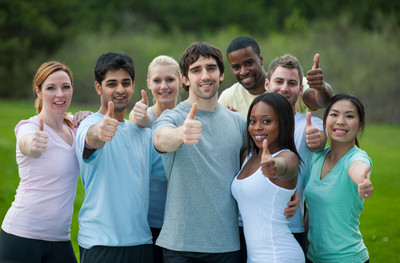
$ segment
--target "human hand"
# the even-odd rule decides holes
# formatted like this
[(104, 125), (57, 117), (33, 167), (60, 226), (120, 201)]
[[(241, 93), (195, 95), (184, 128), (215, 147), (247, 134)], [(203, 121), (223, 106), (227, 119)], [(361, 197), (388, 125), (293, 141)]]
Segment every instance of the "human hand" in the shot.
[(263, 175), (268, 178), (272, 179), (277, 178), (276, 171), (277, 169), (276, 164), (274, 159), (271, 155), (268, 149), (268, 140), (266, 139), (265, 138), (262, 144), (263, 145), (262, 150), (261, 160), (260, 164)]
[(79, 111), (74, 114), (73, 121), (72, 121), (75, 128), (78, 128), (82, 120), (83, 120), (88, 116), (93, 113), (89, 111)]
[(195, 115), (198, 107), (197, 103), (194, 103), (191, 109), (184, 122), (183, 127), (183, 143), (188, 145), (193, 144), (197, 144), (201, 136), (201, 127), (202, 125), (200, 121), (195, 120)]
[(225, 105), (225, 107), (231, 111), (235, 112), (239, 111), (233, 107), (229, 105)]
[(314, 56), (312, 69), (307, 72), (307, 83), (309, 86), (309, 87), (317, 90), (321, 90), (323, 83), (324, 85), (323, 77), (323, 73), (322, 69), (319, 68), (319, 60), (320, 56), (318, 53)]
[(304, 134), (305, 132), (306, 139), (306, 143), (309, 149), (314, 149), (319, 147), (321, 143), (321, 137), (320, 130), (313, 125), (312, 126), (311, 119), (311, 113), (309, 112), (307, 112), (306, 119), (306, 124)]
[(31, 142), (31, 151), (34, 152), (38, 153), (42, 153), (47, 149), (48, 145), (48, 135), (45, 131), (44, 133), (44, 124), (43, 119), (39, 119), (39, 129), (33, 134)]
[(101, 122), (98, 123), (98, 136), (99, 140), (104, 141), (102, 142), (111, 141), (115, 134), (116, 133), (119, 122), (114, 117), (114, 105), (112, 101), (108, 101), (108, 107), (107, 112), (104, 116)]
[(362, 173), (362, 180), (358, 185), (358, 189), (359, 197), (363, 199), (366, 199), (371, 197), (373, 193), (373, 189), (372, 184), (370, 180), (370, 172), (371, 168), (370, 166), (366, 166), (364, 170), (363, 168), (360, 172)]
[(294, 216), (296, 212), (300, 202), (300, 198), (298, 194), (297, 189), (292, 196), (290, 201), (287, 203), (288, 207), (285, 209), (284, 214), (286, 217), (288, 219)]
[(148, 100), (147, 93), (144, 91), (146, 90), (141, 90), (141, 93), (142, 99), (136, 103), (132, 111), (133, 122), (137, 123), (141, 123), (145, 118), (147, 113), (148, 105)]

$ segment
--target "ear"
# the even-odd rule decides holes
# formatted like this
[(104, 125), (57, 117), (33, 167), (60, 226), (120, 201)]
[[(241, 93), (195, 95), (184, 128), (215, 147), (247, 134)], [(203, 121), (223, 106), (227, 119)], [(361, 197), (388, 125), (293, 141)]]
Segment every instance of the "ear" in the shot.
[(36, 86), (35, 89), (37, 96), (37, 97), (41, 99), (41, 89), (40, 91), (38, 86)]
[(183, 84), (189, 87), (190, 86), (190, 82), (188, 78), (186, 76), (182, 75), (182, 80)]
[(101, 84), (96, 81), (95, 80), (94, 86), (98, 95), (102, 95), (102, 89)]
[(135, 81), (132, 81), (132, 86), (134, 92), (135, 86)]
[(264, 86), (266, 91), (268, 91), (269, 87), (269, 82), (268, 78), (265, 78), (265, 85)]
[(263, 65), (263, 57), (260, 53), (259, 60), (260, 58), (260, 64)]
[(219, 78), (220, 82), (220, 84), (223, 80), (224, 78), (224, 74), (225, 73), (221, 74)]
[(299, 96), (302, 96), (303, 92), (303, 84), (301, 84), (299, 90)]

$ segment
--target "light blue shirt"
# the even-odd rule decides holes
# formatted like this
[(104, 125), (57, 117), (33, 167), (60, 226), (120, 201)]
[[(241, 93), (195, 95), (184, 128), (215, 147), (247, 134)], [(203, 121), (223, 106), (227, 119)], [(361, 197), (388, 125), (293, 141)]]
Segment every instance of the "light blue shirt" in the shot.
[(147, 128), (140, 128), (128, 120), (119, 123), (117, 132), (111, 141), (106, 142), (102, 148), (98, 149), (87, 159), (83, 158), (86, 134), (89, 128), (102, 120), (103, 115), (97, 112), (88, 116), (81, 123), (76, 135), (76, 152), (80, 166), (82, 183), (85, 190), (85, 198), (79, 213), (79, 227), (78, 244), (84, 248), (89, 249), (94, 246), (132, 246), (152, 243), (152, 238), (147, 219), (149, 200), (149, 177), (150, 173), (156, 174), (157, 170), (161, 171), (157, 160), (158, 156), (152, 144), (151, 130)]

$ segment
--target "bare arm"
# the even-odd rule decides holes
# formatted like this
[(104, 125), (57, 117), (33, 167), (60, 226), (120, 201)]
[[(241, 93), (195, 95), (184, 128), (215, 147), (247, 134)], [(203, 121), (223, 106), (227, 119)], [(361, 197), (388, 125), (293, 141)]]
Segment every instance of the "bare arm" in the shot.
[(332, 95), (332, 89), (331, 85), (323, 80), (323, 73), (322, 69), (318, 67), (319, 61), (319, 54), (314, 55), (314, 63), (312, 69), (307, 72), (307, 82), (309, 86), (309, 89), (305, 90), (303, 94), (303, 101), (310, 109), (314, 110), (325, 107), (328, 103)]
[(43, 152), (47, 149), (48, 143), (48, 135), (43, 129), (43, 120), (39, 118), (39, 129), (32, 134), (28, 134), (24, 136), (20, 139), (19, 146), (20, 149), (22, 153), (33, 158), (39, 158)]
[(369, 198), (370, 198), (373, 193), (373, 189), (372, 184), (370, 180), (370, 174), (371, 166), (368, 165), (361, 161), (354, 161), (350, 166), (348, 172), (349, 175), (352, 180), (358, 187), (358, 189), (359, 197), (364, 199)]
[(202, 126), (200, 121), (195, 120), (195, 114), (197, 110), (197, 105), (198, 104), (194, 103), (189, 113), (182, 126), (176, 127), (163, 127), (159, 129), (153, 138), (153, 142), (156, 149), (160, 152), (172, 152), (176, 151), (184, 144), (197, 144), (201, 136), (201, 126)]

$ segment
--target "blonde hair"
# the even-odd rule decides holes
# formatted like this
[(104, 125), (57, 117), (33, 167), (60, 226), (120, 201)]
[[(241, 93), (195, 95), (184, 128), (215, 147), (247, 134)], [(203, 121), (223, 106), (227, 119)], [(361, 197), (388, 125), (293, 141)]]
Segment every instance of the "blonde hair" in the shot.
[(156, 66), (160, 65), (165, 66), (169, 66), (173, 67), (176, 72), (177, 77), (178, 75), (179, 81), (180, 83), (181, 81), (181, 73), (179, 65), (176, 60), (169, 56), (163, 55), (161, 55), (154, 58), (149, 65), (148, 69), (147, 78), (150, 79), (151, 74), (151, 70)]
[[(68, 67), (68, 66), (56, 61), (50, 61), (43, 63), (38, 69), (34, 77), (33, 82), (33, 93), (36, 94), (36, 86), (40, 92), (41, 91), (43, 82), (53, 73), (57, 71), (62, 71), (66, 72), (70, 79), (71, 83), (71, 85), (73, 84), (73, 80), (72, 73)], [(42, 111), (42, 107), (43, 107), (41, 98), (37, 97), (35, 101), (35, 104), (36, 112), (39, 113)], [(66, 122), (68, 126), (73, 127), (73, 125), (71, 121), (67, 116), (68, 113), (64, 113), (64, 122)]]

